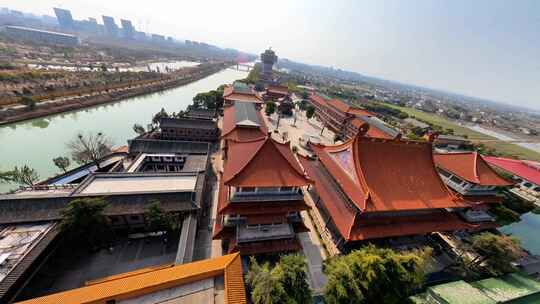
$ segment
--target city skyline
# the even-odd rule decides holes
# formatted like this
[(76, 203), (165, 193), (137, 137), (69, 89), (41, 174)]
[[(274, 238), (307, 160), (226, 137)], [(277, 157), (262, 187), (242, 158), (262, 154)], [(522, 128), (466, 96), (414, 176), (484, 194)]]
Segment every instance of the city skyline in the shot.
[[(540, 18), (533, 15), (540, 5), (533, 1), (520, 1), (509, 6), (503, 1), (478, 1), (470, 4), (462, 1), (444, 2), (418, 1), (413, 4), (393, 1), (355, 3), (346, 1), (333, 4), (318, 2), (306, 2), (282, 3), (269, 8), (241, 1), (236, 6), (200, 1), (180, 6), (164, 2), (150, 7), (138, 3), (127, 5), (123, 0), (112, 3), (96, 0), (92, 5), (75, 0), (59, 4), (52, 1), (45, 1), (35, 4), (12, 2), (8, 1), (5, 5), (11, 8), (39, 14), (54, 15), (52, 7), (56, 6), (71, 10), (75, 20), (110, 15), (119, 23), (121, 18), (131, 20), (137, 29), (179, 38), (202, 41), (255, 54), (270, 46), (279, 51), (281, 57), (305, 63), (329, 66), (357, 72), (364, 75), (496, 101), (512, 105), (540, 109), (539, 93), (540, 67), (535, 59), (540, 51), (540, 43), (534, 40), (535, 30), (540, 24)], [(269, 22), (261, 22), (260, 14), (252, 14), (264, 8)]]

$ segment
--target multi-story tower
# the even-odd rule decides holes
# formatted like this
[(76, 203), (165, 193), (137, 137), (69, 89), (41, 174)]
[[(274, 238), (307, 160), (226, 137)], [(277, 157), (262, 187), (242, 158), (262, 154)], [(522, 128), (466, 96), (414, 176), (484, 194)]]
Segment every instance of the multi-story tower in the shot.
[(262, 72), (261, 79), (265, 82), (270, 82), (272, 79), (272, 70), (273, 66), (277, 61), (278, 58), (273, 50), (269, 49), (268, 49), (263, 53), (261, 54), (262, 68)]
[(105, 29), (106, 34), (113, 37), (118, 37), (118, 27), (115, 22), (113, 17), (107, 16), (102, 16), (103, 22)]
[(123, 38), (129, 39), (133, 39), (134, 37), (135, 29), (133, 26), (131, 21), (129, 20), (121, 19), (122, 30), (122, 34)]
[(57, 18), (59, 24), (61, 29), (74, 29), (74, 21), (71, 13), (69, 10), (58, 8), (54, 8), (54, 11)]

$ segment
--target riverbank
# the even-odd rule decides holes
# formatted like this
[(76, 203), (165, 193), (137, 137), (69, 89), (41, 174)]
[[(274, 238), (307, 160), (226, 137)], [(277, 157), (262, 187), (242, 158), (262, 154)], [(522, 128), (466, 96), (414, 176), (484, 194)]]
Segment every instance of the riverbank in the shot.
[(207, 77), (228, 67), (226, 63), (215, 63), (213, 64), (204, 64), (194, 68), (188, 75), (172, 76), (132, 86), (131, 85), (121, 88), (89, 94), (81, 96), (75, 96), (71, 98), (61, 98), (57, 101), (47, 101), (37, 104), (35, 109), (30, 111), (25, 108), (21, 108), (13, 110), (6, 110), (11, 112), (3, 118), (0, 118), (0, 126), (60, 113), (72, 111), (89, 107), (120, 101), (124, 99), (163, 91), (185, 85)]

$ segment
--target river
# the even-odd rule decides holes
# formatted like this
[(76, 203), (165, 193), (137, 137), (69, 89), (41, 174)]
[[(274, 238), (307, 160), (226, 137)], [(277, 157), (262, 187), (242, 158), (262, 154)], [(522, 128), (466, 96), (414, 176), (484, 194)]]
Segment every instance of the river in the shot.
[[(197, 93), (216, 89), (219, 85), (232, 82), (237, 79), (247, 77), (247, 72), (227, 69), (190, 84), (165, 91), (127, 99), (117, 102), (44, 117), (0, 127), (0, 170), (7, 170), (17, 166), (27, 165), (37, 170), (41, 180), (60, 173), (59, 169), (53, 165), (52, 158), (63, 155), (70, 156), (65, 144), (80, 132), (102, 132), (110, 138), (115, 146), (125, 145), (127, 140), (136, 135), (132, 128), (133, 124), (138, 123), (144, 126), (151, 122), (152, 116), (163, 107), (169, 112), (177, 112), (184, 109), (192, 103), (192, 99)], [(7, 191), (14, 186), (0, 185), (0, 193)]]

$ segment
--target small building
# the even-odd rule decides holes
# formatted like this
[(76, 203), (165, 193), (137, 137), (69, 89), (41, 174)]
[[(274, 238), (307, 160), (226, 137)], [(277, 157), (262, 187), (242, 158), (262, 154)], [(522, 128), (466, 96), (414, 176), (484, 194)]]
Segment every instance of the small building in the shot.
[(425, 293), (420, 294), (410, 297), (411, 302), (415, 304), (477, 304), (516, 303), (531, 304), (540, 302), (540, 283), (524, 275), (516, 273), (512, 273), (496, 278), (490, 278), (469, 283), (462, 280), (428, 287)]
[(540, 203), (540, 163), (534, 161), (511, 159), (507, 158), (487, 156), (483, 158), (492, 166), (502, 171), (512, 175), (517, 184), (515, 188), (511, 191), (526, 200)]
[(242, 263), (239, 254), (232, 254), (180, 265), (165, 265), (145, 268), (100, 279), (87, 282), (83, 287), (40, 297), (20, 302), (18, 304), (46, 304), (71, 303), (86, 304), (95, 303), (120, 304), (143, 303), (205, 303), (228, 304), (242, 304), (247, 303), (246, 294), (244, 287)]
[(288, 89), (288, 87), (279, 85), (268, 85), (265, 92), (265, 100), (277, 100), (283, 98), (290, 98), (290, 93)]
[(229, 141), (225, 153), (224, 170), (220, 180), (218, 204), (218, 216), (215, 223), (214, 232), (214, 239), (222, 239), (224, 247), (229, 253), (238, 251), (243, 255), (249, 255), (288, 252), (302, 250), (295, 233), (307, 231), (299, 212), (308, 208), (303, 198), (302, 187), (307, 186), (310, 182), (290, 149), (289, 144), (279, 143), (269, 137), (254, 141), (241, 142)]
[(235, 102), (233, 105), (224, 107), (224, 113), (221, 137), (225, 142), (222, 146), (225, 147), (228, 140), (241, 141), (247, 141), (266, 137), (268, 130), (261, 113), (255, 104), (248, 102)]
[(323, 229), (329, 233), (340, 250), (349, 250), (361, 242), (402, 236), (422, 235), (434, 232), (463, 230), (480, 228), (479, 224), (467, 223), (459, 218), (457, 211), (471, 207), (468, 203), (452, 194), (444, 184), (437, 173), (433, 161), (431, 143), (398, 139), (386, 139), (366, 137), (360, 133), (354, 138), (337, 146), (311, 145), (312, 149), (316, 155), (316, 159), (300, 157), (300, 161), (309, 176), (315, 183), (309, 187), (309, 192), (325, 223)]
[(224, 90), (223, 96), (224, 100), (224, 106), (228, 106), (232, 105), (236, 102), (245, 102), (254, 103), (259, 110), (262, 107), (263, 101), (259, 94), (253, 90), (250, 86), (242, 82), (236, 81), (231, 85), (227, 86)]
[(498, 190), (502, 187), (511, 187), (513, 183), (503, 178), (489, 166), (481, 155), (476, 152), (464, 152), (460, 153), (434, 154), (434, 161), (440, 176), (447, 186), (454, 191), (458, 195), (472, 204), (478, 209), (486, 209), (488, 203), (500, 203), (502, 198), (497, 196)]
[(212, 142), (217, 140), (219, 137), (219, 130), (217, 126), (217, 122), (212, 120), (204, 119), (180, 118), (161, 118), (159, 123), (161, 132), (160, 135), (161, 139), (168, 140), (202, 141)]
[(192, 119), (199, 119), (212, 120), (216, 118), (217, 114), (216, 109), (190, 109), (184, 116), (184, 117)]
[(19, 26), (6, 26), (4, 30), (6, 35), (12, 38), (17, 39), (36, 42), (40, 42), (48, 44), (52, 44), (70, 46), (75, 46), (81, 43), (78, 37), (74, 35), (62, 33), (43, 30)]
[(425, 134), (427, 140), (430, 136), (434, 136), (433, 145), (437, 148), (442, 148), (451, 151), (455, 150), (459, 150), (471, 145), (471, 142), (466, 138), (460, 136), (450, 135), (445, 135), (443, 134), (439, 135)]

